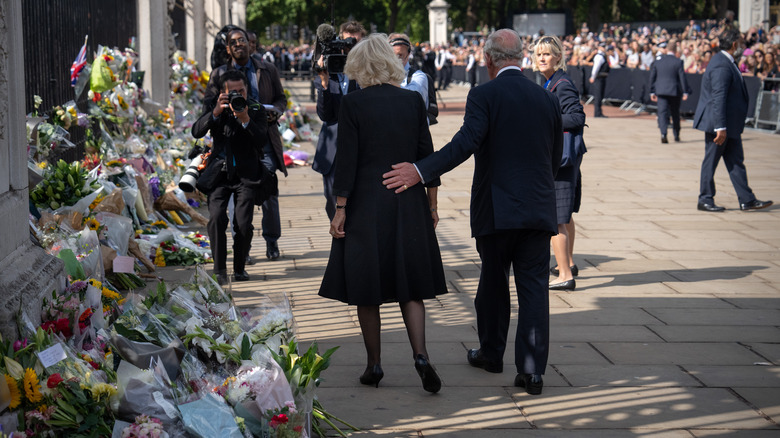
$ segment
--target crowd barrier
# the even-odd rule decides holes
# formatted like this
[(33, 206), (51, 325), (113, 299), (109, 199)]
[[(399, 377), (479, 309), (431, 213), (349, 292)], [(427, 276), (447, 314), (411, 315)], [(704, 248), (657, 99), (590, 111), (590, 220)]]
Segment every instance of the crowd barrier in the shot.
[[(607, 102), (618, 103), (624, 108), (635, 108), (639, 111), (646, 110), (651, 111), (655, 109), (655, 105), (651, 102), (649, 92), (649, 71), (624, 68), (617, 68), (611, 70), (606, 80), (604, 98)], [(763, 91), (765, 87), (760, 78), (752, 76), (743, 76), (749, 96), (748, 116), (754, 124), (773, 125), (775, 130), (780, 130), (780, 121), (778, 113), (780, 106), (777, 91)], [(681, 102), (681, 113), (685, 116), (693, 117), (700, 94), (700, 90), (703, 74), (686, 74), (686, 79), (692, 91), (687, 100)], [(591, 73), (591, 66), (567, 66), (567, 72), (584, 99), (590, 95), (590, 83), (588, 79)], [(454, 65), (452, 77), (454, 81), (467, 82), (466, 78), (465, 65)], [(544, 78), (538, 73), (526, 68), (523, 72), (529, 79), (540, 85), (545, 82)], [(477, 70), (477, 84), (483, 83), (489, 80), (486, 67), (480, 66)], [(757, 106), (761, 97), (762, 107)]]

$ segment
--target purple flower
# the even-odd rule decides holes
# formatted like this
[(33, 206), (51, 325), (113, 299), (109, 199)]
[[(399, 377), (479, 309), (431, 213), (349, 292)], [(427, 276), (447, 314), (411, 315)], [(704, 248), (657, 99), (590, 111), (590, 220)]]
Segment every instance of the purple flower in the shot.
[(160, 190), (159, 185), (160, 187), (160, 181), (158, 177), (154, 176), (155, 177), (150, 178), (149, 183), (153, 196), (155, 200), (159, 197), (161, 196)]
[(13, 347), (14, 351), (17, 352), (21, 349), (27, 347), (28, 345), (28, 341), (26, 338), (23, 340), (18, 340), (14, 342)]
[(72, 294), (76, 292), (79, 292), (86, 288), (88, 282), (84, 281), (77, 281), (75, 282), (74, 282), (66, 288), (65, 293), (68, 294)]
[(199, 208), (200, 207), (200, 203), (194, 199), (188, 198), (187, 200), (188, 204), (195, 208)]

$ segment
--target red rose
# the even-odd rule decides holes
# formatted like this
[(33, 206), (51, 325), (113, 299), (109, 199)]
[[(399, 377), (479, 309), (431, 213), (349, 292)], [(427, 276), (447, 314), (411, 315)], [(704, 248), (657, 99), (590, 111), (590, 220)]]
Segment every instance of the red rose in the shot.
[(51, 375), (47, 381), (47, 387), (51, 389), (52, 389), (56, 388), (59, 384), (60, 383), (64, 381), (64, 380), (60, 375), (59, 373), (54, 373), (56, 374)]
[(68, 318), (61, 318), (56, 321), (55, 326), (56, 330), (62, 334), (66, 338), (72, 337), (72, 330), (70, 326), (70, 322)]

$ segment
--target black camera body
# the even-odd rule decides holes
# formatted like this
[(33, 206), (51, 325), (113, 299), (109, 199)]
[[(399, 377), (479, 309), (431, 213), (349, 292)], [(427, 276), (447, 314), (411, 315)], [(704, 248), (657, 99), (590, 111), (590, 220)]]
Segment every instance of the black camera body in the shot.
[(242, 112), (247, 106), (247, 102), (245, 98), (237, 91), (233, 90), (228, 93), (229, 103), (234, 112)]
[(347, 56), (344, 52), (349, 50), (357, 44), (357, 39), (352, 37), (342, 39), (337, 36), (334, 29), (330, 25), (324, 24), (317, 29), (317, 38), (315, 56), (317, 60), (321, 54), (323, 58), (323, 66), (321, 67), (314, 63), (315, 72), (319, 73), (326, 70), (329, 74), (336, 73), (343, 73)]

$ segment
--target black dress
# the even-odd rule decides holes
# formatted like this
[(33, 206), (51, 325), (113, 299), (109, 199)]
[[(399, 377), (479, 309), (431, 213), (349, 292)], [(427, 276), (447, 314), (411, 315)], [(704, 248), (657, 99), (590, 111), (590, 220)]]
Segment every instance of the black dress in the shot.
[[(397, 195), (383, 185), (382, 174), (390, 171), (393, 163), (414, 162), (433, 153), (433, 147), (423, 100), (418, 93), (386, 84), (366, 88), (346, 95), (342, 98), (338, 127), (334, 195), (347, 197), (345, 238), (333, 240), (329, 260), (318, 295), (355, 305), (378, 305), (382, 303), (427, 299), (447, 292), (442, 263), (425, 188), (420, 183)], [(439, 186), (440, 180), (426, 182), (429, 187)]]

